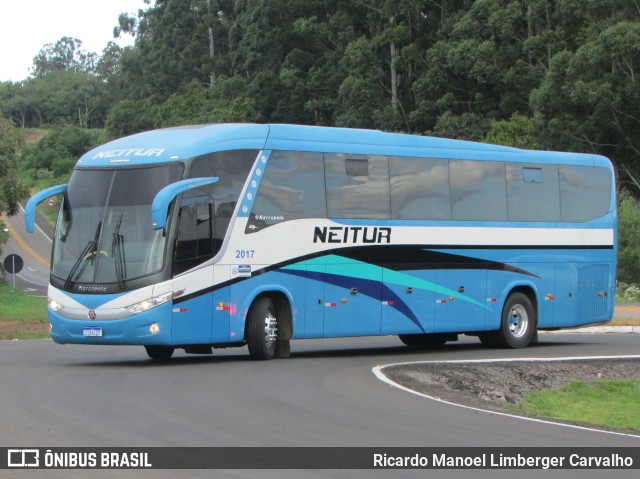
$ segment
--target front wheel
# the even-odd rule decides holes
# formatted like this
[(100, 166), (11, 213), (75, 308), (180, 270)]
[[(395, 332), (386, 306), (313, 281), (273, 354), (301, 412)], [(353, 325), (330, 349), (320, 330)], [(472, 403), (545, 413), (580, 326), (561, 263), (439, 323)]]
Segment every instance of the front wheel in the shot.
[(276, 347), (278, 335), (278, 321), (274, 304), (270, 297), (259, 297), (252, 305), (248, 313), (247, 320), (247, 330), (246, 337), (250, 355), (253, 359), (264, 360), (272, 359), (276, 352)]
[(171, 347), (161, 346), (145, 346), (145, 350), (150, 358), (157, 361), (166, 361), (170, 359), (174, 352), (175, 348)]

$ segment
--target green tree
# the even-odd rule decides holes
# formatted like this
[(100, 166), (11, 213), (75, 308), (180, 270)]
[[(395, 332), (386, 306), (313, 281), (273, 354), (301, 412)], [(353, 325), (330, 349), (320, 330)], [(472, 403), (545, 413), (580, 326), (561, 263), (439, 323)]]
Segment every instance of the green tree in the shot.
[(137, 18), (121, 15), (115, 31), (117, 36), (123, 33), (135, 35), (135, 48), (123, 55), (120, 84), (128, 99), (139, 99), (152, 95), (158, 95), (165, 98), (189, 84), (193, 80), (212, 86), (219, 75), (229, 75), (228, 31), (234, 21), (234, 1), (227, 0), (157, 0), (154, 6), (139, 12)]
[(139, 132), (153, 129), (156, 125), (156, 112), (159, 107), (159, 99), (153, 96), (145, 99), (127, 100), (122, 100), (115, 104), (110, 110), (106, 120), (105, 126), (108, 138), (117, 138)]
[(218, 93), (232, 90), (224, 87), (226, 82), (236, 85), (243, 83), (241, 79), (230, 79), (219, 79), (214, 88), (208, 88), (194, 81), (184, 90), (171, 96), (159, 107), (156, 118), (156, 126), (162, 127), (200, 123), (249, 122), (254, 122), (258, 120), (260, 115), (253, 99), (242, 95), (238, 95), (239, 88), (235, 88), (235, 94), (231, 96)]
[(536, 79), (541, 76), (540, 69), (525, 48), (525, 42), (531, 31), (527, 27), (525, 2), (512, 0), (477, 0), (469, 9), (461, 9), (435, 44), (425, 51), (424, 60), (426, 68), (414, 85), (416, 97), (416, 108), (411, 117), (417, 129), (430, 131), (445, 113), (456, 116), (471, 114), (492, 119), (507, 119), (515, 112), (529, 113), (528, 99), (530, 90), (536, 85)]
[(103, 126), (108, 105), (104, 103), (108, 100), (104, 93), (106, 87), (104, 82), (94, 76), (80, 72), (63, 70), (51, 71), (44, 77), (31, 79), (26, 81), (37, 101), (39, 127), (43, 124), (74, 124), (82, 128), (97, 127)]
[(73, 126), (55, 127), (41, 139), (27, 147), (24, 154), (24, 166), (36, 170), (48, 170), (55, 176), (61, 176), (69, 173), (80, 156), (92, 148), (103, 142), (102, 133), (96, 130), (88, 130)]
[(94, 73), (97, 57), (95, 53), (85, 51), (82, 47), (82, 41), (78, 39), (69, 37), (63, 37), (54, 44), (45, 44), (38, 54), (34, 57), (33, 62), (32, 76), (37, 78), (42, 77), (52, 72), (59, 71), (70, 71), (88, 73)]
[[(0, 117), (0, 213), (5, 213), (11, 216), (17, 213), (18, 201), (25, 196), (27, 192), (26, 188), (19, 180), (17, 176), (18, 166), (18, 156), (24, 148), (25, 142), (22, 132), (16, 128), (11, 120)], [(0, 250), (7, 238), (6, 234), (0, 230)]]
[(617, 278), (621, 281), (627, 283), (640, 283), (640, 206), (635, 198), (627, 191), (623, 191), (620, 195), (620, 199), (618, 209), (619, 246)]
[(37, 102), (30, 84), (24, 81), (14, 83), (10, 82), (0, 83), (0, 111), (3, 115), (12, 119), (17, 126), (24, 128), (32, 120), (34, 113), (38, 113)]
[(509, 120), (491, 120), (490, 125), (490, 129), (485, 139), (487, 143), (497, 144), (519, 148), (528, 149), (541, 149), (540, 136), (540, 128), (539, 124), (535, 119), (526, 117), (515, 112)]
[(325, 2), (325, 8), (334, 13), (330, 15), (321, 15), (317, 10), (293, 20), (293, 29), (304, 42), (296, 42), (279, 67), (279, 79), (287, 93), (285, 98), (279, 102), (278, 109), (283, 118), (295, 118), (297, 122), (305, 124), (334, 125), (336, 112), (343, 103), (336, 94), (348, 73), (340, 66), (347, 46), (357, 38), (357, 23), (353, 20), (359, 16), (353, 13), (356, 8), (352, 2), (333, 2)]
[(640, 171), (640, 87), (636, 77), (640, 74), (640, 20), (618, 22), (604, 29), (596, 36), (573, 52), (563, 51), (554, 55), (549, 69), (540, 85), (531, 93), (531, 104), (534, 111), (543, 121), (545, 144), (551, 148), (575, 151), (591, 151), (603, 154), (611, 158), (625, 170)]

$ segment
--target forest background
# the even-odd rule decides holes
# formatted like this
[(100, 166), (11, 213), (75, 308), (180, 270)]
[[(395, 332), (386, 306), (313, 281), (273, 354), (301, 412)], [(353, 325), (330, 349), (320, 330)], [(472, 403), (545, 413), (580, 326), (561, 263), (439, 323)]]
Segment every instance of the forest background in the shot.
[[(531, 149), (590, 152), (609, 156), (617, 170), (619, 190), (619, 279), (625, 283), (640, 283), (640, 70), (640, 0), (144, 0), (148, 6), (133, 17), (122, 13), (114, 27), (114, 36), (133, 35), (133, 46), (122, 48), (112, 42), (99, 54), (83, 50), (81, 39), (66, 37), (37, 51), (29, 78), (18, 82), (0, 82), (0, 210), (11, 214), (19, 198), (26, 196), (35, 182), (67, 176), (80, 154), (106, 140), (149, 129), (187, 124), (229, 122), (274, 122), (367, 128), (495, 143)], [(37, 141), (24, 141), (34, 127), (47, 133)], [(7, 236), (0, 231), (0, 247)]]

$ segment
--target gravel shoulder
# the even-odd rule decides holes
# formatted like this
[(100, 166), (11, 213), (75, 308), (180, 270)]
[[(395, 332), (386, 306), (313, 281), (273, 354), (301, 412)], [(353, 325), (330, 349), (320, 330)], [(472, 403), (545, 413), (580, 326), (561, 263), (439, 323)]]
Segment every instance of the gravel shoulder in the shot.
[[(389, 366), (384, 369), (384, 374), (390, 379), (408, 388), (435, 398), (492, 411), (514, 413), (508, 405), (516, 405), (525, 395), (538, 390), (552, 388), (560, 388), (572, 380), (605, 380), (634, 379), (640, 382), (640, 359), (601, 359), (597, 360), (537, 361), (466, 363), (430, 362)], [(639, 431), (622, 431), (637, 435)]]

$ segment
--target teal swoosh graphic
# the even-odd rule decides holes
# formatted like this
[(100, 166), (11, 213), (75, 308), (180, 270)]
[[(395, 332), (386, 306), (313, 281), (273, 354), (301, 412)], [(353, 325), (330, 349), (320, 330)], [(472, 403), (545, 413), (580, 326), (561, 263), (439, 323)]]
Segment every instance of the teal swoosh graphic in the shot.
[[(299, 270), (301, 266), (306, 267), (307, 271), (311, 271), (319, 273), (325, 273), (325, 266), (330, 263), (332, 268), (330, 273), (367, 280), (378, 280), (380, 269), (383, 269), (384, 283), (407, 287), (416, 288), (437, 293), (448, 296), (455, 296), (455, 298), (483, 308), (488, 309), (487, 305), (465, 296), (456, 291), (450, 289), (429, 281), (423, 280), (414, 276), (367, 263), (335, 255), (327, 255), (325, 256), (311, 259), (280, 268), (286, 270)], [(353, 268), (354, 265), (358, 265), (358, 268)]]

